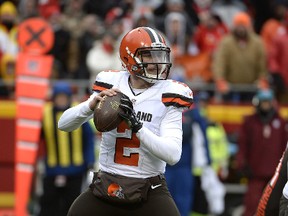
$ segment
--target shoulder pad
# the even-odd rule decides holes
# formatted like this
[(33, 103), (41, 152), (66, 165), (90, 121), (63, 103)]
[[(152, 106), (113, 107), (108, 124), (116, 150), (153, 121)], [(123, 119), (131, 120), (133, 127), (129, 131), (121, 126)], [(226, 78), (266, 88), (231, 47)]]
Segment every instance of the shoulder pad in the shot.
[(187, 84), (178, 81), (172, 80), (167, 80), (168, 82), (168, 84), (162, 94), (162, 102), (163, 102), (165, 106), (174, 106), (178, 108), (189, 108), (193, 103), (193, 93), (191, 89), (189, 88)]
[(95, 81), (92, 88), (92, 91), (96, 92), (100, 92), (106, 89), (109, 89), (113, 87), (116, 80), (118, 80), (117, 76), (118, 77), (119, 77), (121, 73), (120, 72), (122, 71), (114, 71), (110, 70), (108, 71), (103, 71), (99, 73), (96, 77)]

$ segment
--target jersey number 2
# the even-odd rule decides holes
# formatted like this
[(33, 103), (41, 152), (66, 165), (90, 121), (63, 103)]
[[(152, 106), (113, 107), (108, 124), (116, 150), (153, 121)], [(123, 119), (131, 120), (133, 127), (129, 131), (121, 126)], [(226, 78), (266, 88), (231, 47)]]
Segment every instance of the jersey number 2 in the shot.
[[(135, 133), (132, 133), (132, 137), (117, 137), (116, 140), (115, 151), (114, 162), (120, 164), (128, 165), (133, 166), (138, 166), (139, 157), (139, 153), (130, 153), (129, 155), (125, 155), (124, 153), (124, 149), (127, 148), (131, 148), (132, 150), (140, 147), (140, 142)], [(117, 131), (117, 133), (123, 133), (126, 131), (125, 130), (129, 129), (126, 123), (124, 122), (123, 122), (118, 126)]]

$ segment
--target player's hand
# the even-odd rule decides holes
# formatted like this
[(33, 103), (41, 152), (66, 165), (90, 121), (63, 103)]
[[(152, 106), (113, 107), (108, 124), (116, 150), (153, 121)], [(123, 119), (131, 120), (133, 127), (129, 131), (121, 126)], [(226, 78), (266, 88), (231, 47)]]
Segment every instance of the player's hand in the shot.
[(141, 129), (143, 124), (137, 119), (135, 112), (133, 108), (133, 105), (131, 101), (128, 96), (124, 95), (123, 96), (121, 99), (121, 102), (120, 107), (123, 111), (123, 113), (118, 114), (128, 122), (129, 126), (132, 130), (132, 132), (136, 133)]
[(113, 89), (106, 89), (102, 91), (93, 98), (89, 103), (89, 108), (92, 110), (94, 110), (98, 101), (103, 101), (105, 96), (112, 96), (118, 94), (116, 93), (121, 91), (120, 90), (116, 88), (111, 88)]
[(216, 90), (221, 93), (224, 94), (228, 93), (230, 89), (229, 85), (227, 81), (223, 79), (217, 79), (215, 85), (216, 83)]

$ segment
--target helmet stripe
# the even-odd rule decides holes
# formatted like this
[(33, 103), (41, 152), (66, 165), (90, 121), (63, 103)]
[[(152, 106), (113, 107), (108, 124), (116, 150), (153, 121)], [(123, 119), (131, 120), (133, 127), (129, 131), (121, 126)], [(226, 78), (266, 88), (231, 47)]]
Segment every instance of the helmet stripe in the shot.
[(153, 30), (157, 36), (157, 37), (159, 41), (159, 42), (163, 43), (163, 39), (161, 35), (157, 32), (154, 30)]
[(159, 34), (153, 29), (148, 27), (148, 28), (152, 33), (155, 39), (156, 43), (162, 42), (160, 40)]
[(148, 34), (149, 35), (152, 42), (152, 43), (156, 42), (157, 43), (163, 43), (162, 37), (157, 32), (151, 28), (147, 27), (144, 27), (144, 29)]
[(155, 38), (152, 32), (151, 31), (148, 27), (145, 27), (144, 29), (148, 34), (150, 38), (152, 43), (156, 42), (155, 41)]

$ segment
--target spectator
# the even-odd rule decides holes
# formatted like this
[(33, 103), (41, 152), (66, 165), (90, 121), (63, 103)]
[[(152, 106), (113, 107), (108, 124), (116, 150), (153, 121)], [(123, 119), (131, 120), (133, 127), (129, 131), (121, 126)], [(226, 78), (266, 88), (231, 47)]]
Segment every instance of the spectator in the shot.
[(85, 123), (77, 130), (70, 133), (65, 133), (58, 130), (57, 125), (58, 118), (65, 110), (71, 106), (72, 98), (72, 92), (68, 83), (64, 82), (58, 82), (53, 86), (52, 103), (47, 105), (44, 112), (43, 129), (43, 137), (42, 137), (45, 149), (44, 157), (45, 169), (43, 177), (43, 194), (40, 200), (40, 216), (48, 215), (49, 216), (55, 215), (60, 216), (66, 216), (70, 206), (72, 203), (81, 192), (83, 181), (89, 169), (94, 167), (94, 133), (89, 123)]
[(188, 44), (189, 36), (187, 33), (187, 28), (186, 24), (187, 22), (184, 15), (182, 13), (176, 12), (172, 12), (168, 14), (167, 15), (164, 22), (165, 22), (164, 26), (164, 32), (171, 46), (171, 51), (174, 57), (183, 56), (186, 52), (187, 46)]
[(228, 30), (224, 23), (222, 22), (220, 17), (217, 15), (213, 14), (209, 12), (203, 12), (201, 16), (200, 17), (202, 18), (200, 23), (198, 27), (197, 27), (193, 37), (194, 41), (197, 46), (199, 50), (199, 52), (206, 53), (207, 53), (212, 57), (215, 50), (223, 36), (227, 34)]
[[(192, 4), (192, 6), (195, 10), (198, 15), (204, 12), (205, 14), (205, 12), (209, 12), (211, 9), (210, 10), (211, 6), (211, 5), (213, 1), (211, 0), (194, 0)], [(187, 0), (186, 1), (187, 3)]]
[(12, 2), (6, 1), (1, 4), (0, 9), (0, 41), (1, 51), (0, 55), (7, 54), (11, 55), (16, 56), (18, 52), (17, 34), (18, 28), (18, 22), (17, 24), (18, 15), (17, 10), (15, 6)]
[(194, 144), (193, 155), (195, 160), (194, 162), (193, 173), (195, 180), (195, 190), (194, 197), (198, 197), (194, 201), (192, 211), (194, 215), (208, 215), (209, 213), (218, 214), (222, 213), (224, 210), (224, 202), (225, 190), (223, 185), (220, 179), (227, 177), (228, 153), (228, 145), (225, 132), (221, 124), (208, 120), (207, 107), (210, 97), (208, 93), (203, 91), (196, 94), (195, 101), (198, 110), (201, 117), (205, 122), (206, 128), (204, 132), (207, 140), (207, 153), (210, 157), (211, 163), (208, 169), (196, 160), (203, 161), (203, 155), (197, 151), (197, 144), (195, 141)]
[(7, 54), (6, 54), (2, 57), (1, 61), (0, 74), (0, 80), (2, 81), (0, 87), (0, 97), (9, 98), (14, 98), (15, 87), (14, 87), (13, 83), (15, 82), (16, 72), (16, 66), (15, 68), (16, 61), (15, 56)]
[[(201, 21), (199, 25), (197, 26), (194, 34), (191, 38), (197, 49), (198, 53), (194, 57), (194, 59), (199, 59), (192, 68), (194, 68), (200, 75), (200, 70), (196, 67), (202, 64), (204, 65), (205, 71), (201, 77), (205, 82), (213, 82), (213, 78), (211, 66), (212, 61), (214, 53), (219, 43), (224, 36), (228, 33), (228, 29), (223, 23), (218, 15), (213, 14), (208, 11), (202, 12), (199, 16)], [(192, 66), (192, 61), (188, 61), (191, 62)]]
[(9, 98), (14, 98), (15, 88), (15, 86), (13, 85), (15, 81), (16, 71), (15, 62), (15, 56), (10, 55), (8, 54), (4, 54), (6, 55), (2, 56), (0, 72), (0, 97)]
[[(194, 27), (196, 26), (195, 21), (193, 21), (185, 9), (186, 4), (185, 4), (184, 0), (166, 0), (168, 1), (164, 1), (162, 7), (161, 5), (162, 11), (159, 15), (157, 11), (158, 9), (154, 10), (155, 18), (155, 25), (157, 29), (158, 29), (167, 35), (172, 34), (172, 35), (176, 33), (172, 31), (174, 30), (175, 31), (175, 21), (176, 21), (180, 24), (186, 26), (179, 26), (182, 27), (175, 32), (181, 35), (180, 30), (184, 30), (183, 34), (184, 40), (189, 39), (194, 31)], [(169, 23), (169, 21), (172, 21), (173, 19), (174, 25), (174, 26), (169, 26), (173, 23)], [(170, 43), (173, 43), (173, 40), (167, 36), (169, 41), (171, 39)], [(185, 45), (187, 45), (187, 41), (183, 41)], [(175, 39), (176, 34), (172, 37)], [(171, 13), (174, 15), (169, 15)]]
[(153, 12), (155, 16), (155, 21), (156, 25), (159, 30), (163, 31), (164, 26), (164, 20), (167, 13), (172, 12), (178, 12), (182, 13), (185, 17), (187, 21), (187, 27), (191, 29), (192, 30), (199, 22), (198, 16), (195, 10), (194, 11), (193, 1), (187, 0), (162, 0), (162, 4), (158, 5), (158, 7), (154, 8)]
[(279, 114), (275, 105), (274, 96), (271, 90), (260, 90), (255, 96), (253, 100), (253, 104), (255, 108), (255, 112), (245, 118), (240, 130), (238, 143), (239, 145), (239, 150), (236, 156), (236, 161), (235, 161), (237, 169), (248, 178), (248, 188), (244, 198), (245, 211), (244, 216), (250, 216), (254, 214), (263, 190), (268, 182), (271, 178), (286, 146), (287, 138), (287, 129), (285, 128), (286, 122)]
[[(116, 37), (114, 38), (118, 40), (118, 41), (121, 40), (121, 36), (122, 36), (132, 29), (133, 24), (132, 19), (132, 15), (129, 15), (129, 16), (123, 19), (117, 19), (111, 22), (111, 24), (107, 25), (105, 25), (106, 30), (109, 29), (109, 32)], [(131, 23), (128, 25), (124, 23), (129, 20), (130, 18)], [(115, 47), (118, 47), (117, 44), (114, 44)]]
[(216, 14), (220, 16), (222, 18), (221, 19), (228, 28), (229, 30), (233, 28), (234, 26), (233, 19), (237, 13), (244, 12), (248, 11), (246, 6), (242, 1), (236, 0), (215, 0), (211, 5), (210, 9), (213, 14)]
[(123, 31), (126, 32), (130, 31), (132, 28), (133, 23), (132, 16), (134, 4), (134, 1), (132, 0), (123, 0), (121, 1), (117, 0), (119, 1), (114, 1), (115, 5), (109, 9), (105, 17), (104, 21), (107, 28), (109, 28), (115, 24), (120, 23), (123, 25)]
[(86, 0), (84, 6), (84, 11), (88, 14), (95, 14), (100, 17), (100, 19), (104, 20), (108, 18), (110, 20), (111, 16), (115, 18), (115, 16), (119, 19), (123, 18), (126, 15), (127, 11), (132, 10), (134, 1), (130, 0), (111, 0), (107, 1), (97, 0)]
[[(84, 29), (84, 25), (81, 25), (83, 20), (86, 15), (83, 9), (85, 1), (86, 0), (70, 0), (65, 2), (63, 10), (63, 13), (61, 17), (61, 21), (62, 25), (66, 31), (68, 31), (70, 35), (69, 52), (69, 57), (67, 60), (67, 68), (69, 72), (73, 73), (72, 77), (75, 77), (79, 64), (79, 56), (82, 51), (81, 51), (78, 43), (79, 39), (83, 33)], [(97, 25), (97, 23), (91, 23), (91, 27), (89, 28), (98, 28), (93, 26), (93, 24)]]
[(213, 59), (212, 68), (216, 84), (217, 92), (224, 94), (224, 99), (229, 100), (233, 99), (236, 101), (251, 101), (254, 92), (247, 92), (235, 93), (231, 91), (229, 84), (246, 84), (258, 86), (260, 88), (267, 88), (267, 74), (265, 50), (261, 38), (253, 32), (250, 16), (245, 13), (238, 13), (233, 20), (233, 28), (231, 32), (222, 38), (216, 51)]
[[(39, 13), (39, 14), (41, 17), (45, 17), (49, 16), (49, 15), (51, 8), (57, 8), (60, 12), (61, 8), (61, 4), (59, 0), (47, 0), (43, 1), (38, 1), (37, 4), (37, 9)], [(71, 2), (70, 0), (69, 2)], [(47, 13), (48, 11), (48, 15)]]
[(140, 7), (136, 10), (134, 10), (133, 17), (134, 22), (133, 24), (133, 28), (144, 26), (146, 26), (154, 28), (155, 26), (154, 20), (154, 16), (151, 9), (143, 6), (144, 7)]
[(285, 22), (286, 18), (287, 10), (286, 6), (282, 5), (277, 5), (273, 7), (274, 16), (265, 21), (262, 28), (261, 29), (260, 34), (262, 38), (267, 52), (268, 57), (269, 59), (269, 54), (271, 53), (272, 41), (273, 41), (275, 36), (281, 34), (283, 34), (286, 30), (285, 26)]
[(229, 151), (229, 144), (226, 132), (221, 122), (216, 122), (210, 119), (208, 107), (210, 100), (210, 96), (208, 92), (203, 91), (198, 93), (196, 99), (196, 103), (199, 108), (201, 116), (203, 116), (207, 121), (207, 127), (206, 131), (208, 142), (208, 147), (211, 158), (211, 164), (213, 168), (220, 178), (220, 179), (224, 180), (228, 175), (228, 166), (230, 154)]
[(285, 29), (282, 34), (279, 34), (274, 37), (274, 39), (271, 44), (270, 51), (269, 60), (268, 58), (269, 65), (269, 69), (272, 79), (272, 88), (275, 90), (276, 96), (279, 101), (279, 102), (286, 103), (288, 102), (287, 91), (288, 93), (288, 65), (287, 61), (288, 53), (287, 48), (288, 50), (288, 21), (287, 19), (284, 23), (284, 27)]
[(62, 22), (62, 15), (60, 11), (60, 8), (54, 5), (47, 7), (45, 11), (44, 18), (48, 21), (52, 28), (54, 32), (55, 37), (54, 44), (50, 52), (48, 53), (53, 56), (55, 61), (59, 64), (61, 69), (59, 70), (60, 72), (57, 77), (59, 79), (71, 78), (73, 76), (69, 70), (68, 63), (68, 62), (70, 58), (70, 50), (71, 36), (70, 32), (65, 29)]
[(18, 31), (18, 25), (17, 20), (18, 16), (17, 9), (13, 3), (8, 1), (6, 1), (1, 4), (0, 9), (0, 66), (1, 64), (0, 71), (0, 95), (4, 97), (14, 97), (14, 87), (13, 83), (15, 79), (15, 62), (18, 51), (17, 35)]
[(144, 7), (146, 8), (150, 8), (148, 9), (153, 10), (160, 6), (163, 2), (163, 0), (144, 0), (146, 1), (140, 0), (134, 0), (134, 7), (135, 11), (142, 10), (140, 9)]
[(68, 2), (67, 0), (63, 11), (63, 21), (65, 28), (69, 31), (73, 38), (78, 38), (81, 36), (83, 29), (81, 25), (81, 23), (86, 14), (83, 9), (85, 1), (86, 0), (69, 0)]
[(38, 16), (39, 14), (39, 12), (37, 6), (37, 0), (21, 0), (18, 5), (19, 17), (19, 21), (24, 21), (26, 19)]
[(91, 84), (93, 83), (95, 77), (99, 72), (107, 70), (110, 70), (111, 67), (115, 69), (116, 70), (120, 70), (122, 67), (121, 62), (118, 55), (118, 51), (115, 46), (117, 37), (114, 34), (107, 30), (104, 34), (102, 40), (100, 40), (96, 41), (94, 45), (88, 52), (86, 61), (87, 63), (88, 68), (90, 72)]
[(78, 79), (85, 79), (89, 80), (90, 78), (90, 72), (87, 66), (87, 62), (86, 62), (88, 51), (92, 48), (94, 43), (102, 38), (104, 30), (103, 22), (96, 15), (90, 14), (84, 17), (81, 23), (83, 30), (82, 34), (78, 40), (78, 45), (77, 43), (78, 51), (78, 59), (77, 61), (79, 64), (75, 74), (75, 78)]

